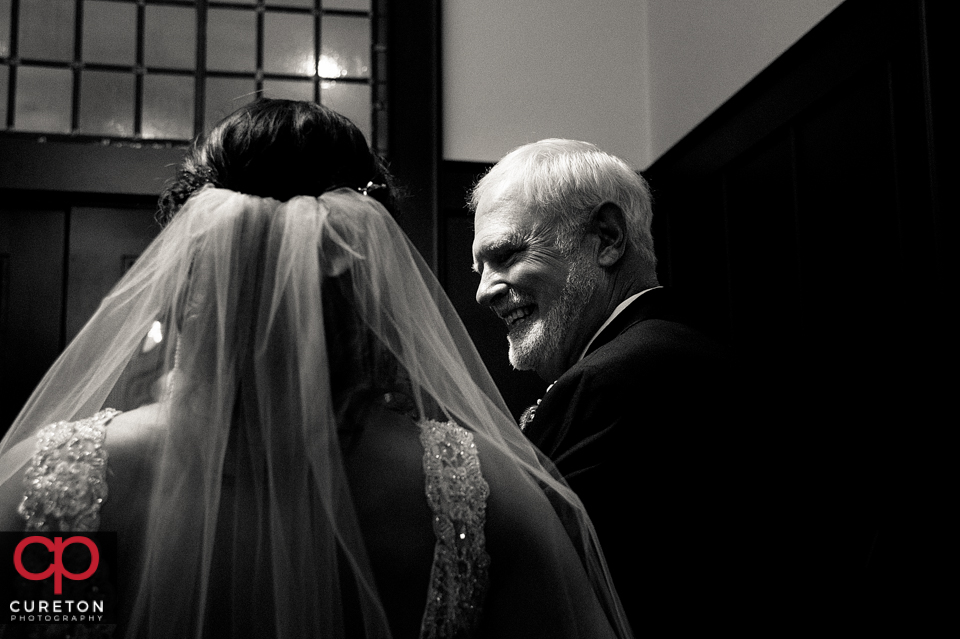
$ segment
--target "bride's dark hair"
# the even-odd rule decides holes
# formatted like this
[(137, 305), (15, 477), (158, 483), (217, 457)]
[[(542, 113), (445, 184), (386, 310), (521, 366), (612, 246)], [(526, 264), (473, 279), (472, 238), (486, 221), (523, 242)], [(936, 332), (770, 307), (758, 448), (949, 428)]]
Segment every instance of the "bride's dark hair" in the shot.
[(329, 190), (340, 187), (363, 189), (370, 182), (380, 186), (367, 192), (396, 216), (397, 196), (393, 180), (382, 159), (370, 149), (361, 131), (346, 117), (322, 105), (311, 102), (261, 98), (240, 108), (193, 142), (173, 181), (166, 186), (160, 197), (157, 219), (164, 226), (194, 193), (207, 184), (242, 193), (285, 201), (297, 195), (320, 195)]

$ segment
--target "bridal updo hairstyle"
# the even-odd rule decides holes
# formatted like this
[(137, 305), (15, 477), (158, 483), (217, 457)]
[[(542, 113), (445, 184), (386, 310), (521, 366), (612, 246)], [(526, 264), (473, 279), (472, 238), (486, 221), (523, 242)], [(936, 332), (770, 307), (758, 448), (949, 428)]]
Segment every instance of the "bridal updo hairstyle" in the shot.
[(329, 190), (341, 187), (362, 189), (370, 182), (381, 187), (368, 192), (396, 216), (396, 194), (392, 179), (383, 162), (369, 147), (361, 131), (346, 117), (322, 105), (310, 102), (261, 98), (242, 107), (224, 119), (206, 134), (198, 137), (191, 146), (174, 179), (161, 193), (157, 218), (161, 225), (168, 223), (192, 194), (208, 184), (246, 194), (286, 201), (297, 195), (318, 196)]
[[(371, 183), (375, 186), (364, 191), (396, 217), (397, 191), (382, 159), (371, 151), (361, 131), (349, 119), (319, 103), (261, 98), (233, 112), (192, 144), (173, 181), (161, 193), (157, 218), (162, 226), (170, 222), (193, 194), (208, 185), (250, 195), (286, 201), (296, 196), (317, 196), (340, 187), (362, 191)], [(331, 369), (338, 372), (330, 380), (334, 404), (343, 424), (358, 435), (361, 411), (379, 398), (403, 396), (405, 377), (395, 359), (369, 331), (351, 302), (352, 284), (349, 271), (325, 280), (322, 286), (325, 326)]]

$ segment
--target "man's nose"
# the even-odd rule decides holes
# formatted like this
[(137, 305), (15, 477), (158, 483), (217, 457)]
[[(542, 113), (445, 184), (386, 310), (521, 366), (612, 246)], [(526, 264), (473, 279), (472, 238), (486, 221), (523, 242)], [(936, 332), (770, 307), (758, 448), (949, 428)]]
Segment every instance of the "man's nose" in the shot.
[(478, 304), (485, 306), (490, 306), (496, 298), (507, 292), (508, 286), (499, 273), (492, 269), (485, 269), (481, 276), (481, 280), (476, 293), (476, 300)]

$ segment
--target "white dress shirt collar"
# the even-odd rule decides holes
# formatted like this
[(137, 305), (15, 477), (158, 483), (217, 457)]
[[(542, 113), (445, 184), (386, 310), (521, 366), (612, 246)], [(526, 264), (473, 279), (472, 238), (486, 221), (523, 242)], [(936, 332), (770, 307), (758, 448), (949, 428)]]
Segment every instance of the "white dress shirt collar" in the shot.
[(582, 360), (586, 355), (589, 349), (592, 344), (603, 330), (623, 311), (635, 300), (645, 293), (663, 287), (661, 286), (656, 286), (644, 290), (629, 297), (622, 301), (608, 318), (594, 334), (587, 344), (579, 357), (578, 361)]

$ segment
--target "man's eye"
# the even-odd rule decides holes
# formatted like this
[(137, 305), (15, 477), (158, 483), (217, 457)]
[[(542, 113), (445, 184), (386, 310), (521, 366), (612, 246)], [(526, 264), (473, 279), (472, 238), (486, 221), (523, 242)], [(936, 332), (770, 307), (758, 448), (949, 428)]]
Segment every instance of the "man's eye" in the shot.
[(521, 253), (523, 249), (519, 248), (513, 248), (503, 252), (498, 259), (499, 263), (506, 265), (514, 262)]

